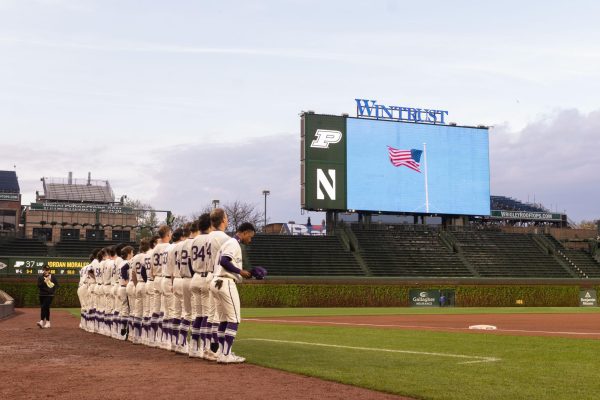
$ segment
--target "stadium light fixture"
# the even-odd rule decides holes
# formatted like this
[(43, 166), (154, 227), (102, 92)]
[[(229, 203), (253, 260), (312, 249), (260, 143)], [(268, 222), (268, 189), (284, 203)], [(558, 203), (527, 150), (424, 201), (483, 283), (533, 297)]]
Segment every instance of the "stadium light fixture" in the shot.
[(221, 200), (215, 199), (213, 201), (212, 199), (213, 209), (214, 209), (218, 208), (220, 201)]
[(264, 224), (263, 231), (265, 230), (267, 223), (267, 196), (270, 195), (270, 191), (268, 190), (263, 190), (262, 192), (264, 196)]

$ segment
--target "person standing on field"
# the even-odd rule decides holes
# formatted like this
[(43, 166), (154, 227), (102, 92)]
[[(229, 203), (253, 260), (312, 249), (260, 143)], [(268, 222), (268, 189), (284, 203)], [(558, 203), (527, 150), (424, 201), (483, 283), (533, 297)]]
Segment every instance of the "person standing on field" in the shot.
[(50, 273), (50, 268), (46, 265), (44, 265), (42, 274), (38, 276), (37, 284), (39, 291), (39, 296), (41, 308), (41, 320), (36, 324), (41, 328), (51, 328), (50, 319), (50, 308), (55, 292), (58, 287), (58, 283), (55, 276)]

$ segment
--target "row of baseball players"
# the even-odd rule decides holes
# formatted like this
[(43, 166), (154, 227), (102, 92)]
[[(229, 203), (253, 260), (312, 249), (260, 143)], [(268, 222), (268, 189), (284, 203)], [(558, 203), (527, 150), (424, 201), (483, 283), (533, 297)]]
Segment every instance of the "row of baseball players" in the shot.
[(246, 360), (231, 351), (241, 319), (240, 312), (240, 303), (237, 285), (244, 278), (251, 278), (251, 272), (244, 270), (240, 244), (250, 244), (256, 230), (251, 223), (241, 223), (234, 237), (229, 237), (225, 232), (228, 222), (224, 209), (217, 208), (208, 213), (201, 215), (198, 220), (174, 231), (167, 225), (160, 226), (157, 237), (142, 240), (137, 255), (131, 246), (120, 245), (95, 251), (90, 258), (90, 264), (82, 268), (78, 294), (81, 305), (81, 329), (152, 347), (158, 347), (195, 357), (223, 363), (240, 363)]

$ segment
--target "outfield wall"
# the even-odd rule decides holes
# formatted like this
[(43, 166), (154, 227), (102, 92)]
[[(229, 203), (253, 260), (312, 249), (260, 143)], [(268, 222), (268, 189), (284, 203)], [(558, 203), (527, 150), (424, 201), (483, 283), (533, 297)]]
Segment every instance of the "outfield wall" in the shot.
[[(453, 290), (455, 294), (455, 305), (459, 307), (509, 307), (513, 306), (579, 307), (579, 292), (581, 288), (594, 289), (600, 294), (600, 280), (593, 281), (562, 283), (491, 283), (445, 283), (429, 281), (413, 282), (375, 282), (356, 281), (320, 283), (312, 282), (252, 281), (238, 286), (243, 307), (406, 307), (410, 305), (410, 297), (409, 293), (411, 289), (428, 290)], [(0, 288), (14, 298), (16, 307), (31, 307), (38, 306), (38, 290), (34, 281), (17, 279), (0, 281)], [(77, 295), (77, 282), (61, 282), (53, 303), (53, 307), (79, 307)]]

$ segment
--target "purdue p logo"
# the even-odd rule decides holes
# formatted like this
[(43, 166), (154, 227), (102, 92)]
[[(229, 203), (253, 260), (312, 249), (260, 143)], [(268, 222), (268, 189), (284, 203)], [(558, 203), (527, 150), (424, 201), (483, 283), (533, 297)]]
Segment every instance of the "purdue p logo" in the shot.
[(312, 142), (310, 147), (315, 148), (322, 148), (326, 149), (329, 148), (329, 144), (334, 144), (339, 142), (342, 138), (342, 132), (335, 130), (330, 130), (318, 129), (315, 134), (315, 138)]

